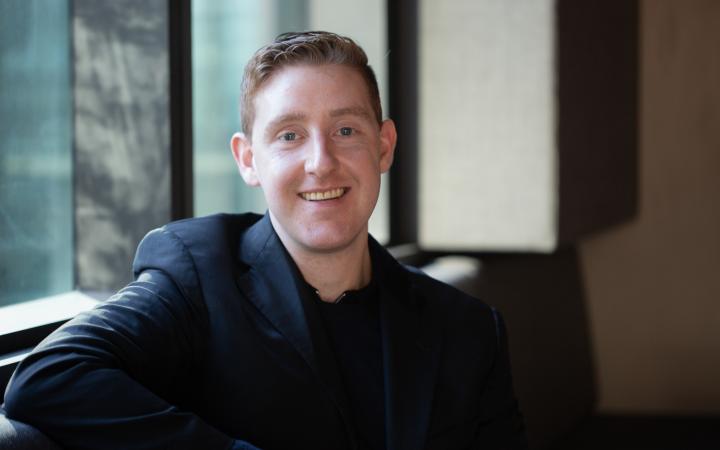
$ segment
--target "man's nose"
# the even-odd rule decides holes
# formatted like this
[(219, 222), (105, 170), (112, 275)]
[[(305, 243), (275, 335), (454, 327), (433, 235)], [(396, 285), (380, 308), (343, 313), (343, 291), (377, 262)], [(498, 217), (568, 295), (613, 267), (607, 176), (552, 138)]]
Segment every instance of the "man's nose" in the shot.
[(305, 171), (318, 177), (322, 178), (333, 172), (338, 166), (338, 162), (331, 142), (325, 136), (316, 136), (311, 139), (307, 157), (305, 161)]

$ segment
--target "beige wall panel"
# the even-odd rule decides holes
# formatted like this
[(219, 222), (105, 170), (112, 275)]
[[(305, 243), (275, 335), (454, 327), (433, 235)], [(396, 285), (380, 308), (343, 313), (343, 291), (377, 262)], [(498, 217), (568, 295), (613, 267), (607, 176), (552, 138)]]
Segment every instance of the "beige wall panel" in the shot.
[(720, 2), (712, 0), (678, 1), (645, 0), (641, 4), (641, 38), (640, 211), (635, 222), (586, 239), (580, 247), (594, 333), (596, 360), (599, 378), (600, 410), (605, 412), (720, 413), (720, 246)]
[(420, 33), (420, 94), (419, 137), (420, 170), (419, 239), (422, 246), (428, 248), (502, 250), (549, 250), (555, 247), (557, 200), (554, 87), (554, 1), (461, 0), (443, 1), (426, 0), (421, 2)]

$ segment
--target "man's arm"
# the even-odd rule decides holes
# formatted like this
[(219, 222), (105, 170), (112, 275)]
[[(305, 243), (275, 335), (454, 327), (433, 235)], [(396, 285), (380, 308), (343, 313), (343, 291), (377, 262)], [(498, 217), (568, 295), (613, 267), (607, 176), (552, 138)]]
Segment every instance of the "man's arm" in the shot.
[(507, 335), (503, 319), (499, 313), (493, 309), (496, 328), (497, 344), (494, 363), (486, 382), (485, 390), (481, 400), (483, 407), (481, 419), (478, 426), (474, 443), (472, 448), (487, 450), (493, 449), (502, 450), (519, 450), (528, 448), (523, 419), (513, 390), (507, 341)]
[[(109, 300), (91, 311), (78, 316), (49, 336), (19, 365), (8, 387), (5, 398), (5, 406), (9, 417), (32, 424), (63, 445), (71, 448), (140, 449), (166, 448), (211, 449), (250, 448), (215, 429), (193, 413), (179, 406), (193, 391), (193, 377), (200, 361), (206, 323), (206, 313), (201, 299), (189, 298), (187, 289), (181, 290), (175, 281), (178, 273), (187, 274), (192, 262), (186, 252), (172, 250), (179, 242), (164, 236), (164, 232), (150, 235), (138, 251), (138, 260), (153, 261), (146, 249), (162, 248), (160, 260), (141, 269), (137, 279)], [(160, 267), (173, 268), (165, 272)]]

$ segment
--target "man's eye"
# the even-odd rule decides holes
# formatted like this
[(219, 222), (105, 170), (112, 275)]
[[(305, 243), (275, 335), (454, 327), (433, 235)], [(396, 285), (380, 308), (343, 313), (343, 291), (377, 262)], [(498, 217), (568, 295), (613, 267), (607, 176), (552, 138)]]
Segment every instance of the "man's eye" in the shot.
[(339, 134), (343, 136), (348, 136), (352, 135), (354, 131), (353, 128), (349, 127), (343, 127), (339, 129)]
[(296, 133), (294, 132), (285, 132), (287, 133), (283, 133), (280, 137), (280, 140), (285, 141), (294, 141), (297, 137)]

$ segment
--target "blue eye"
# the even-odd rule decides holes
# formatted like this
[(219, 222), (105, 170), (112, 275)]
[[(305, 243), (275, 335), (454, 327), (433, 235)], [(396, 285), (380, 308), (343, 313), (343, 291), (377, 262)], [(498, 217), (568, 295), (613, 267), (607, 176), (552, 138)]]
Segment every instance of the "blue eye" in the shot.
[(287, 133), (283, 133), (280, 137), (280, 140), (285, 141), (293, 141), (295, 140), (297, 136), (295, 132), (285, 132)]
[(353, 128), (349, 127), (343, 127), (339, 129), (339, 134), (343, 136), (349, 136), (353, 134)]

